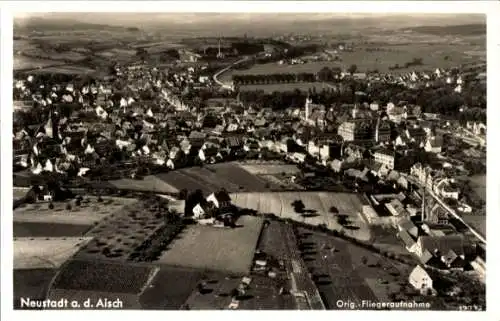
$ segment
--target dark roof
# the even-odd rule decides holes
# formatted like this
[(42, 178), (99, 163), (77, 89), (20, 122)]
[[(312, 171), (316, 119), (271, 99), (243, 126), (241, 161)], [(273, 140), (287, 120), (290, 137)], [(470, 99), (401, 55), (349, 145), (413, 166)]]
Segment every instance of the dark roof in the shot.
[(231, 200), (230, 196), (229, 195), (226, 191), (221, 190), (221, 191), (216, 192), (215, 195), (216, 199), (221, 202), (230, 202)]
[(232, 137), (228, 137), (225, 139), (228, 146), (231, 147), (238, 147), (242, 145), (243, 143), (241, 139), (241, 138), (234, 136), (230, 136)]
[(464, 245), (465, 241), (463, 235), (446, 235), (441, 237), (425, 236), (421, 236), (418, 241), (422, 244), (422, 248), (427, 250), (433, 254), (436, 249), (442, 254), (448, 253), (451, 249), (458, 255), (464, 255)]

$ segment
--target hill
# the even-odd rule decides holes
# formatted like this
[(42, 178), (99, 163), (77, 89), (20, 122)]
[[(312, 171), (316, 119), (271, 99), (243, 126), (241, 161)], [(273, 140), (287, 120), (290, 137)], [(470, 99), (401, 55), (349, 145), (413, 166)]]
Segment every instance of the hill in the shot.
[(59, 18), (61, 19), (52, 19), (40, 17), (34, 17), (32, 18), (14, 22), (14, 33), (21, 31), (57, 31), (80, 30), (90, 30), (101, 31), (105, 30), (114, 31), (139, 31), (139, 29), (135, 27), (125, 27), (113, 25), (93, 23), (89, 23), (75, 20)]
[(411, 31), (421, 33), (441, 36), (442, 35), (470, 36), (486, 35), (486, 24), (466, 24), (462, 25), (458, 25), (436, 26), (421, 26), (409, 28), (404, 28), (403, 31)]

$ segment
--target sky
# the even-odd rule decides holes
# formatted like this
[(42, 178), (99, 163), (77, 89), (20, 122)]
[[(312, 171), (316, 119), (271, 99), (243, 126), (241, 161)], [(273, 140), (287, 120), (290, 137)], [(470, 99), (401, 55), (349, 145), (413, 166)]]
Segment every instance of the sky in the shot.
[(259, 13), (142, 13), (97, 13), (93, 12), (89, 13), (82, 12), (76, 13), (28, 13), (18, 12), (15, 16), (15, 21), (17, 22), (34, 17), (41, 17), (51, 19), (75, 19), (82, 22), (115, 25), (143, 25), (163, 23), (185, 24), (198, 23), (207, 23), (215, 20), (231, 22), (246, 22), (272, 19), (281, 22), (292, 22), (296, 20), (307, 21), (315, 21), (338, 18), (362, 19), (369, 18), (390, 19), (395, 19), (399, 18), (413, 24), (448, 24), (485, 23), (484, 16), (479, 15), (435, 14), (377, 14), (353, 13), (349, 14), (329, 13), (318, 13), (298, 14), (282, 13), (278, 14), (274, 13), (269, 13), (265, 14)]

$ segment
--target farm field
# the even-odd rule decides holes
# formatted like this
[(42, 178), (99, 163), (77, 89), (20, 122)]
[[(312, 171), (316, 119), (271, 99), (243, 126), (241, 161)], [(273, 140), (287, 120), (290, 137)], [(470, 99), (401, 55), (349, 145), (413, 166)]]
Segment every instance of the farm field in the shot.
[(150, 175), (141, 180), (129, 179), (114, 180), (107, 182), (116, 188), (120, 189), (136, 191), (148, 191), (167, 194), (172, 193), (177, 193), (179, 190), (169, 184), (168, 184), (163, 180), (153, 175)]
[(18, 55), (14, 55), (13, 62), (13, 69), (14, 71), (19, 70), (25, 70), (43, 68), (51, 66), (62, 65), (62, 63), (54, 60), (31, 58), (23, 56)]
[(103, 202), (99, 204), (94, 196), (93, 198), (88, 198), (89, 202), (83, 201), (81, 206), (76, 206), (72, 201), (72, 206), (71, 210), (66, 209), (67, 203), (61, 202), (54, 202), (54, 209), (48, 209), (48, 203), (43, 203), (27, 204), (16, 209), (13, 213), (13, 221), (25, 223), (44, 223), (61, 224), (84, 225), (91, 225), (102, 220), (102, 219), (111, 214), (120, 211), (126, 205), (130, 205), (138, 202), (133, 199), (119, 198), (103, 197)]
[(29, 190), (29, 188), (20, 188), (14, 187), (13, 190), (13, 200), (16, 200), (21, 199), (26, 196), (26, 195)]
[(251, 267), (254, 253), (261, 230), (263, 221), (262, 218), (250, 216), (241, 216), (236, 223), (239, 227), (232, 229), (198, 225), (190, 226), (171, 243), (169, 249), (163, 253), (157, 263), (174, 266), (203, 269), (215, 271), (222, 271), (237, 274), (247, 274)]
[(56, 52), (52, 51), (48, 52), (38, 48), (29, 48), (31, 49), (24, 50), (23, 53), (26, 57), (31, 58), (31, 57), (36, 58), (46, 59), (58, 61), (62, 60), (63, 61), (77, 62), (82, 60), (86, 58), (86, 56), (80, 53), (74, 51)]
[(61, 65), (58, 64), (57, 66), (52, 66), (44, 67), (41, 69), (33, 70), (32, 73), (35, 74), (39, 74), (54, 73), (72, 75), (77, 75), (92, 74), (96, 72), (96, 70), (84, 67), (65, 64)]
[(115, 59), (120, 59), (127, 60), (135, 57), (137, 51), (133, 50), (117, 48), (114, 48), (109, 50), (96, 53), (97, 56), (99, 56), (110, 59), (112, 58)]
[(91, 225), (58, 224), (46, 223), (14, 222), (13, 225), (13, 236), (16, 237), (74, 237), (83, 236), (91, 227)]
[(156, 232), (165, 227), (169, 230), (165, 233), (174, 233), (177, 225), (173, 224), (166, 224), (163, 216), (150, 210), (144, 203), (137, 203), (104, 219), (86, 234), (95, 238), (75, 256), (77, 257), (84, 258), (98, 258), (125, 262), (133, 257), (139, 257), (141, 252), (137, 249), (145, 242), (151, 239)]
[(203, 272), (199, 270), (173, 267), (162, 266), (152, 281), (151, 286), (145, 289), (140, 298), (141, 306), (145, 309), (178, 310), (186, 301), (196, 287), (196, 286), (203, 276)]
[(289, 174), (295, 174), (300, 172), (300, 169), (296, 165), (284, 164), (251, 164), (241, 163), (237, 165), (239, 166), (248, 172), (255, 175), (271, 175), (284, 173)]
[(157, 268), (146, 266), (140, 266), (129, 264), (125, 265), (123, 264), (99, 261), (70, 260), (59, 273), (53, 284), (52, 289), (59, 289), (85, 291), (138, 294), (142, 292), (148, 282), (150, 282), (157, 272)]
[(51, 281), (58, 271), (55, 269), (25, 269), (21, 270), (13, 270), (13, 286), (14, 308), (21, 308), (20, 303), (20, 298), (30, 298), (33, 300), (41, 300), (45, 299)]
[(87, 244), (93, 238), (85, 237), (51, 238), (38, 237), (25, 237), (21, 238), (14, 238), (13, 245), (14, 269), (38, 269), (57, 268), (60, 266), (77, 252), (81, 248)]
[(269, 84), (247, 85), (240, 85), (240, 91), (259, 91), (261, 90), (267, 93), (277, 92), (292, 91), (297, 89), (303, 91), (308, 91), (309, 89), (313, 90), (320, 91), (324, 89), (328, 89), (330, 87), (328, 84), (321, 82), (302, 82), (298, 83), (289, 83)]
[(391, 302), (390, 293), (400, 293), (408, 284), (408, 277), (414, 266), (409, 266), (393, 261), (343, 240), (321, 233), (298, 227), (297, 233), (302, 245), (302, 255), (315, 280), (324, 302), (328, 309), (349, 309), (348, 306), (341, 307), (336, 305), (338, 300), (355, 302), (357, 309), (363, 309), (362, 300), (368, 300), (374, 302)]
[[(409, 42), (410, 44), (389, 45), (385, 44), (377, 44), (376, 46), (385, 50), (378, 51), (367, 51), (375, 46), (368, 47), (361, 46), (352, 52), (343, 52), (339, 53), (339, 57), (343, 61), (319, 61), (293, 65), (273, 63), (260, 64), (252, 66), (250, 69), (240, 70), (231, 70), (219, 76), (221, 81), (231, 81), (233, 75), (251, 74), (256, 75), (278, 73), (316, 73), (324, 67), (332, 68), (337, 67), (347, 70), (352, 64), (356, 64), (359, 72), (365, 72), (369, 70), (377, 69), (381, 72), (390, 72), (389, 67), (399, 64), (401, 66), (415, 58), (423, 58), (424, 65), (401, 69), (391, 72), (398, 73), (413, 71), (418, 71), (433, 70), (438, 67), (441, 68), (448, 68), (477, 60), (477, 51), (485, 53), (486, 49), (464, 44), (457, 44), (451, 47), (446, 43), (440, 43), (428, 44), (420, 42)], [(469, 52), (474, 50), (474, 55)], [(444, 60), (447, 55), (448, 59)]]
[[(282, 218), (287, 218), (303, 222), (312, 225), (316, 225), (325, 224), (329, 229), (343, 230), (346, 235), (362, 240), (370, 240), (370, 232), (368, 226), (358, 213), (361, 208), (360, 200), (358, 194), (342, 193), (316, 192), (275, 192), (271, 193), (231, 193), (232, 203), (239, 207), (253, 209), (263, 214), (270, 213)], [(340, 215), (347, 215), (348, 219), (351, 223), (350, 226), (342, 227), (337, 221), (334, 214), (330, 213), (331, 207), (335, 207)], [(304, 216), (300, 215), (293, 210), (292, 203), (296, 200), (302, 200), (305, 206), (305, 210), (311, 213)]]
[(162, 173), (155, 176), (178, 190), (185, 189), (192, 190), (201, 189), (204, 193), (209, 194), (219, 189), (224, 188), (230, 192), (243, 191), (267, 191), (269, 183), (265, 180), (244, 170), (236, 164), (232, 163), (222, 163), (218, 164), (208, 165), (201, 168), (195, 167)]

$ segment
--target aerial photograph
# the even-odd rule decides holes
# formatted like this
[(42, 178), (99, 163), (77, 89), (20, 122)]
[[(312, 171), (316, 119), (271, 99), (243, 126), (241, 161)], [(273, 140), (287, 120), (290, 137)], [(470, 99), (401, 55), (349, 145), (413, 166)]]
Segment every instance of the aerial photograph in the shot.
[(128, 13), (96, 12), (16, 13), (13, 26), (13, 310), (86, 310), (321, 310), (486, 311), (486, 16), (478, 14), (342, 13)]

